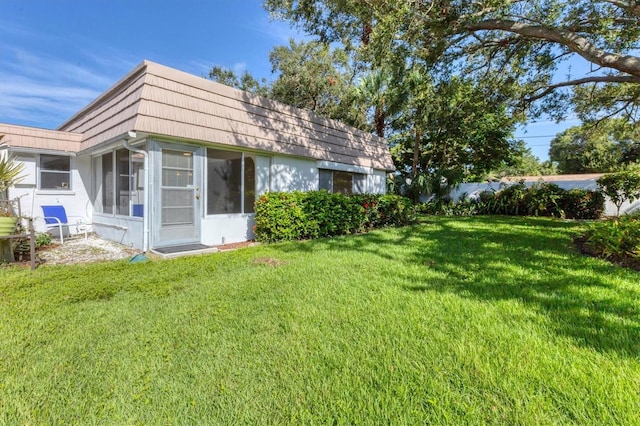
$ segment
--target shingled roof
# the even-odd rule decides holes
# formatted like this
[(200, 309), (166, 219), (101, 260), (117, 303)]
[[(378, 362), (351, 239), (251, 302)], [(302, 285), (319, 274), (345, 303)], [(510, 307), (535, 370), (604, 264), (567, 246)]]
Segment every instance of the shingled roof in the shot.
[(33, 149), (53, 151), (59, 151), (75, 153), (81, 150), (83, 135), (78, 133), (49, 130), (31, 127), (0, 123), (0, 135), (3, 135), (2, 142), (13, 148), (26, 149)]
[(193, 75), (148, 61), (144, 61), (107, 91), (60, 126), (58, 130), (82, 135), (81, 150), (85, 150), (116, 139), (130, 131), (154, 136), (229, 146), (246, 149), (389, 170), (395, 169), (385, 140), (336, 121), (271, 100), (239, 90)]

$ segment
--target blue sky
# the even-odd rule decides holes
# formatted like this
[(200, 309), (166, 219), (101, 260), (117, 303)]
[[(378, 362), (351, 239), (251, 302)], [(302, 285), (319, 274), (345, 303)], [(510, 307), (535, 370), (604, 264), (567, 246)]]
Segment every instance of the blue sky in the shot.
[[(146, 59), (204, 77), (212, 65), (219, 65), (241, 72), (247, 70), (257, 77), (271, 79), (271, 69), (268, 56), (272, 47), (288, 43), (289, 38), (299, 36), (287, 23), (272, 21), (259, 0), (154, 0), (61, 0), (57, 1), (33, 0), (28, 1), (0, 0), (0, 122), (54, 129), (122, 77), (142, 60)], [(517, 136), (523, 136), (535, 155), (547, 160), (549, 141), (559, 130), (580, 123), (571, 119), (562, 126), (545, 120), (527, 125), (527, 130), (518, 131)]]

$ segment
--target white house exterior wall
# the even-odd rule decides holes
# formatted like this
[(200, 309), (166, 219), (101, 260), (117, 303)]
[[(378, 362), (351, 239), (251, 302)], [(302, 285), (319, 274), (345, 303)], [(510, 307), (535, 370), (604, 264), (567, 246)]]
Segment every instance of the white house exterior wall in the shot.
[(318, 189), (319, 181), (318, 170), (314, 161), (288, 157), (276, 156), (272, 158), (270, 175), (271, 183), (270, 187), (272, 192), (295, 191), (310, 191)]
[(255, 236), (253, 232), (254, 218), (254, 214), (232, 214), (228, 215), (220, 215), (208, 216), (203, 219), (201, 223), (201, 227), (202, 243), (206, 245), (219, 245), (231, 243), (241, 242), (253, 239)]
[(93, 220), (92, 230), (102, 238), (120, 243), (138, 249), (143, 249), (143, 223), (142, 218), (132, 217), (95, 214)]
[[(85, 158), (70, 157), (70, 176), (71, 190), (37, 190), (37, 181), (38, 171), (35, 154), (24, 154), (17, 152), (20, 161), (24, 163), (27, 170), (35, 173), (35, 178), (30, 175), (25, 181), (9, 189), (9, 199), (20, 198), (21, 214), (26, 217), (32, 217), (34, 221), (34, 227), (37, 232), (43, 232), (47, 231), (43, 217), (41, 206), (59, 204), (64, 206), (67, 214), (71, 223), (76, 222), (77, 217), (82, 218), (86, 221), (91, 219), (93, 209), (90, 201), (89, 192), (85, 182), (90, 182), (90, 165), (90, 161)], [(78, 233), (74, 226), (68, 228), (72, 234)]]

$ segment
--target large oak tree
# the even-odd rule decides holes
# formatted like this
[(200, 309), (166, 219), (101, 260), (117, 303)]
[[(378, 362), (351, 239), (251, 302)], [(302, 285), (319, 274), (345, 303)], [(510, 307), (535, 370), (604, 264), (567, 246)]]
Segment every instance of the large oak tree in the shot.
[[(555, 0), (484, 0), (471, 2), (464, 0), (265, 0), (265, 6), (276, 17), (290, 20), (325, 41), (340, 41), (345, 45), (359, 48), (377, 66), (400, 54), (419, 56), (444, 72), (455, 72), (492, 82), (497, 87), (510, 87), (521, 106), (531, 114), (546, 112), (560, 116), (567, 111), (567, 101), (571, 100), (582, 119), (620, 115), (633, 120), (638, 118), (638, 100), (640, 96), (640, 59), (637, 55), (640, 35), (640, 4), (635, 0), (576, 0), (571, 2)], [(589, 64), (588, 71), (579, 74), (562, 69), (562, 64), (572, 58), (579, 58)], [(566, 88), (577, 88), (570, 99)]]

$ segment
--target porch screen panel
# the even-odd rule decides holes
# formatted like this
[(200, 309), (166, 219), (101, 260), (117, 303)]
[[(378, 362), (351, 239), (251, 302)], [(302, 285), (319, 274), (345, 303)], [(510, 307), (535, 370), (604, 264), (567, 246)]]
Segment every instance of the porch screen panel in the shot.
[(256, 189), (256, 169), (254, 159), (245, 155), (244, 164), (244, 213), (254, 213), (255, 208), (254, 208)]
[(129, 215), (130, 185), (129, 151), (124, 149), (120, 149), (116, 151), (116, 192), (117, 196), (116, 200), (117, 204), (117, 214), (122, 215)]
[(113, 198), (114, 194), (113, 175), (113, 153), (110, 153), (102, 155), (102, 201), (103, 213), (109, 214), (113, 214), (114, 201)]
[(131, 175), (130, 188), (132, 207), (132, 216), (143, 217), (144, 199), (145, 184), (144, 179), (144, 158), (142, 154), (136, 153), (131, 153), (131, 166), (132, 170)]
[(207, 152), (207, 214), (213, 214), (242, 213), (242, 153), (209, 149)]
[(163, 188), (162, 193), (162, 226), (181, 225), (190, 225), (194, 223), (193, 191), (189, 189), (173, 188), (174, 189)]
[(162, 186), (161, 191), (162, 201), (161, 222), (163, 226), (191, 225), (195, 223), (195, 210), (193, 202), (194, 198), (193, 175), (193, 152), (181, 151), (163, 150), (162, 169)]

